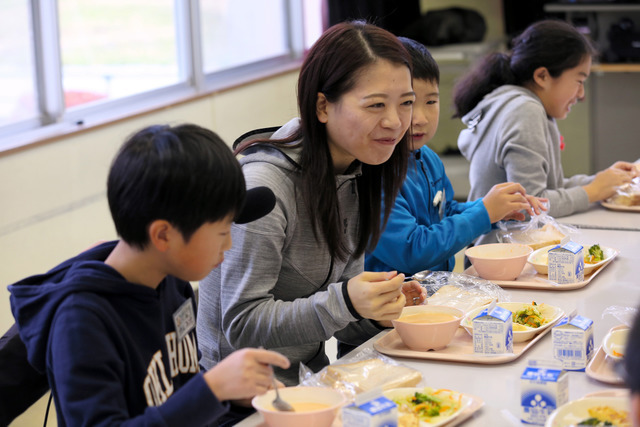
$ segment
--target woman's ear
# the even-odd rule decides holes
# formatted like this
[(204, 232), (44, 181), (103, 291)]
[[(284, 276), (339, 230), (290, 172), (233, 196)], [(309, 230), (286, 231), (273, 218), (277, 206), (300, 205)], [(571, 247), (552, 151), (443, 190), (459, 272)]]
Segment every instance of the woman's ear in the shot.
[(548, 69), (545, 67), (540, 67), (535, 70), (534, 69), (533, 77), (533, 81), (539, 86), (543, 88), (546, 88), (548, 84), (551, 80), (551, 76), (549, 73)]
[(172, 234), (174, 230), (173, 226), (166, 220), (155, 220), (149, 225), (148, 230), (150, 242), (158, 251), (163, 252), (169, 250)]
[(328, 106), (328, 101), (326, 97), (322, 92), (318, 92), (316, 106), (316, 114), (319, 121), (326, 124), (328, 121), (328, 114), (327, 110)]

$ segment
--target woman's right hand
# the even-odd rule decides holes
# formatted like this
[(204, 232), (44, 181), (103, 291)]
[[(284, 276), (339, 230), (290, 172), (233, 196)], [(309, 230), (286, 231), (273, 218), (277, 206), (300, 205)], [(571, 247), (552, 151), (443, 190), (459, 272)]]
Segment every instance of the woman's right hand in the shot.
[(355, 310), (364, 318), (370, 319), (378, 321), (395, 319), (399, 317), (406, 302), (402, 289), (405, 276), (396, 272), (364, 272), (349, 280), (347, 284), (347, 291)]
[(617, 187), (630, 182), (635, 177), (636, 173), (635, 169), (629, 170), (619, 167), (619, 162), (600, 172), (598, 172), (592, 182), (582, 187), (587, 193), (590, 203), (600, 201), (609, 198), (615, 194)]

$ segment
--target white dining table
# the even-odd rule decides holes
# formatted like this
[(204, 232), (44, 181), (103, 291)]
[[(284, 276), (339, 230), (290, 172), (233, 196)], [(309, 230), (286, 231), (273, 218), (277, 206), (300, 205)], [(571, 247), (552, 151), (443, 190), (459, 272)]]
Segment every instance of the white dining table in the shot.
[[(556, 219), (559, 223), (571, 225), (583, 229), (599, 229), (640, 231), (640, 212), (630, 211), (614, 211), (608, 208), (603, 207), (600, 203), (593, 203), (587, 211)], [(640, 210), (640, 206), (636, 208)]]
[[(608, 307), (617, 306), (635, 308), (640, 305), (640, 231), (621, 230), (616, 226), (623, 222), (627, 225), (640, 220), (640, 213), (634, 219), (624, 213), (595, 208), (580, 217), (588, 221), (592, 219), (599, 224), (610, 224), (613, 229), (591, 228), (581, 228), (572, 236), (573, 240), (587, 247), (595, 243), (618, 249), (620, 254), (583, 288), (563, 291), (560, 285), (557, 290), (505, 289), (514, 302), (542, 302), (561, 307), (567, 314), (573, 311), (594, 321), (594, 337), (596, 349), (600, 346), (604, 337), (611, 328), (621, 323), (615, 316), (602, 314)], [(528, 425), (520, 422), (521, 375), (530, 360), (553, 359), (551, 333), (549, 332), (517, 359), (503, 364), (486, 364), (451, 362), (409, 358), (393, 357), (394, 360), (420, 371), (423, 376), (422, 385), (437, 388), (446, 388), (479, 397), (484, 401), (484, 406), (462, 424), (466, 427), (502, 426), (515, 426)], [(569, 400), (578, 399), (590, 393), (625, 388), (597, 381), (582, 371), (568, 371)], [(245, 427), (265, 425), (260, 414), (254, 414), (237, 425)], [(390, 331), (383, 331), (353, 351), (356, 353), (365, 348), (373, 348), (373, 343)], [(567, 219), (575, 221), (576, 216)]]

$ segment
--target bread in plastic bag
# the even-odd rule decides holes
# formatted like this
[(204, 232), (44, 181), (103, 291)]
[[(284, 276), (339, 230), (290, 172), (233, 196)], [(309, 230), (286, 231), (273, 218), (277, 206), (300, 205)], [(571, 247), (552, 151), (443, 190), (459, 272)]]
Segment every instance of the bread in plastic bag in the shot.
[(415, 274), (420, 277), (419, 282), (425, 289), (428, 296), (426, 300), (426, 304), (435, 305), (443, 305), (460, 309), (466, 313), (477, 307), (489, 304), (493, 301), (502, 302), (506, 302), (510, 301), (510, 295), (499, 286), (487, 280), (477, 277), (465, 274), (445, 271), (425, 271)]
[(525, 244), (529, 246), (534, 250), (547, 246), (561, 243), (562, 239), (571, 233), (577, 233), (578, 230), (572, 226), (558, 223), (553, 217), (547, 214), (547, 211), (541, 211), (541, 214), (531, 216), (530, 221), (499, 221), (497, 224), (498, 230), (496, 234), (498, 242), (503, 243), (516, 243)]
[(339, 390), (353, 402), (356, 395), (378, 388), (384, 390), (401, 387), (414, 387), (422, 380), (421, 372), (397, 362), (371, 348), (366, 348), (353, 355), (349, 355), (322, 369), (318, 373), (314, 373), (301, 363), (300, 368), (300, 385), (320, 387), (329, 387)]
[(640, 178), (636, 177), (629, 183), (618, 187), (615, 194), (606, 200), (606, 202), (617, 205), (624, 206), (640, 206)]

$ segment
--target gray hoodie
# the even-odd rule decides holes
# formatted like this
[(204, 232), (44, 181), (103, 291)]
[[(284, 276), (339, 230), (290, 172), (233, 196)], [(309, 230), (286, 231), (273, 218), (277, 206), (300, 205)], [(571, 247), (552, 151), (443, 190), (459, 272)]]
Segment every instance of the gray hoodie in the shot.
[(560, 217), (586, 210), (589, 204), (587, 195), (582, 186), (590, 183), (594, 176), (581, 175), (565, 178), (562, 170), (560, 147), (560, 134), (555, 119), (548, 117), (540, 100), (534, 93), (524, 87), (509, 85), (504, 85), (491, 92), (471, 111), (461, 119), (468, 128), (461, 131), (458, 140), (458, 146), (462, 153), (470, 162), (469, 178), (471, 186), (469, 200), (475, 200), (482, 197), (496, 184), (506, 182), (516, 182), (522, 184), (528, 194), (549, 199), (550, 207), (548, 214), (554, 217)]
[[(248, 187), (268, 186), (276, 195), (276, 205), (271, 213), (252, 223), (232, 226), (233, 247), (225, 255), (224, 263), (200, 283), (197, 332), (202, 354), (201, 363), (207, 370), (235, 350), (245, 347), (262, 347), (280, 352), (290, 359), (292, 366), (288, 371), (276, 370), (280, 380), (289, 385), (297, 384), (300, 361), (316, 372), (329, 363), (324, 348), (325, 341), (332, 336), (351, 344), (359, 344), (382, 330), (369, 320), (357, 320), (345, 297), (346, 281), (363, 271), (364, 257), (349, 257), (344, 261), (330, 258), (327, 243), (316, 241), (304, 202), (296, 194), (296, 179), (299, 172), (299, 149), (278, 150), (265, 145), (254, 148), (240, 160)], [(359, 211), (356, 179), (361, 173), (359, 166), (348, 169), (347, 174), (335, 176), (341, 215), (348, 248), (356, 248), (359, 229)], [(295, 118), (277, 131), (272, 138), (280, 138), (290, 134), (297, 128), (299, 121)]]

